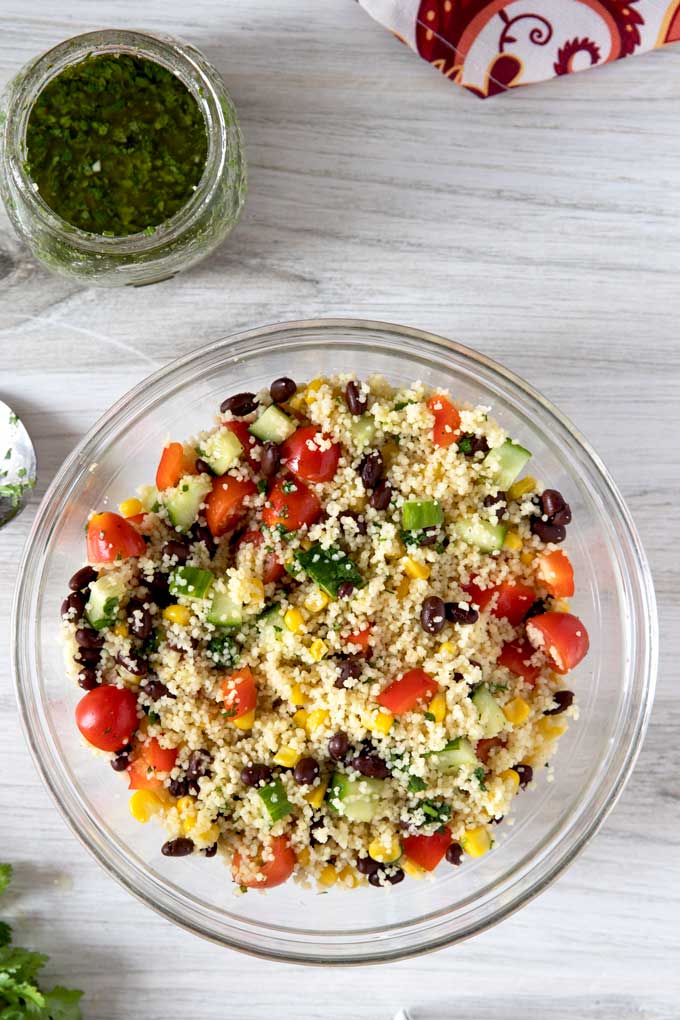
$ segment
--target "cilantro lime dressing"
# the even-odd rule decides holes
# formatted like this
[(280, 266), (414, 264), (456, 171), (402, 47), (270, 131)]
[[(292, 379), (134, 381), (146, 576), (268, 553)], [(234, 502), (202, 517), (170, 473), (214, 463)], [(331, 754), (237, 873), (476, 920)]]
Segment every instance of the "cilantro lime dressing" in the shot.
[(30, 113), (26, 135), (27, 169), (45, 203), (60, 217), (76, 227), (99, 235), (120, 237), (149, 230), (172, 217), (192, 197), (206, 164), (208, 143), (205, 120), (194, 98), (178, 77), (154, 61), (125, 54), (89, 57), (59, 73), (40, 93)]

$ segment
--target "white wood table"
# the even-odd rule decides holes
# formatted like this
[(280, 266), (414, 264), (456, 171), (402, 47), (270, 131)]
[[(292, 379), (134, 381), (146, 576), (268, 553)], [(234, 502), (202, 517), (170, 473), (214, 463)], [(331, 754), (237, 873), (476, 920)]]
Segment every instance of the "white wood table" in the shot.
[(660, 604), (663, 642), (659, 690), (649, 735), (629, 787), (598, 836), (558, 884), (499, 928), (455, 949), (381, 969), (305, 970), (234, 955), (171, 927), (108, 879), (72, 836), (38, 779), (19, 730), (6, 653), (0, 656), (0, 856), (17, 864), (17, 882), (9, 906), (17, 919), (17, 937), (50, 953), (49, 977), (86, 989), (85, 1011), (90, 1020), (297, 1017), (342, 1020), (387, 1020), (404, 1004), (417, 1016), (570, 1020), (657, 1020), (679, 1016), (680, 776), (678, 489), (680, 254), (680, 48), (669, 49), (483, 103), (445, 82), (347, 0), (149, 1), (113, 0), (2, 0), (0, 15), (0, 83), (32, 56), (67, 36), (105, 25), (143, 27), (182, 35), (204, 49), (224, 75), (240, 113), (250, 164), (250, 195), (242, 222), (217, 256), (187, 275), (151, 289), (117, 291), (85, 290), (38, 267), (16, 241), (4, 213), (0, 217), (0, 395), (20, 412), (36, 440), (41, 480), (28, 512), (0, 534), (0, 649), (5, 652), (17, 562), (39, 498), (64, 457), (106, 407), (145, 374), (206, 341), (253, 324), (308, 316), (355, 315), (405, 322), (461, 339), (518, 371), (554, 400), (586, 433), (609, 465), (637, 519), (654, 570)]

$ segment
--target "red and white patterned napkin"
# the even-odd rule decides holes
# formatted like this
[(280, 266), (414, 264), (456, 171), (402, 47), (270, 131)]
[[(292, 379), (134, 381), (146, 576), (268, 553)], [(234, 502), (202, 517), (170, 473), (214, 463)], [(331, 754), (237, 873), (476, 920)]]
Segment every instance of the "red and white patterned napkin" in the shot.
[(652, 49), (680, 40), (680, 0), (359, 0), (361, 6), (449, 79), (483, 98), (520, 86), (571, 73)]

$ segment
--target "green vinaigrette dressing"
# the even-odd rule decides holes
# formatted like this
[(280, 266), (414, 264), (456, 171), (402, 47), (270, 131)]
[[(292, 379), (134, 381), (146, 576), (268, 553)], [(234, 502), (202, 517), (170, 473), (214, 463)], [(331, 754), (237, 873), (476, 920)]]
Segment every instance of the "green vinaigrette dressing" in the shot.
[(193, 96), (177, 76), (152, 60), (122, 54), (90, 57), (62, 71), (40, 93), (30, 113), (26, 134), (27, 170), (45, 203), (61, 218), (81, 230), (105, 236), (120, 237), (153, 229), (173, 216), (192, 196), (205, 168), (208, 144), (205, 120)]

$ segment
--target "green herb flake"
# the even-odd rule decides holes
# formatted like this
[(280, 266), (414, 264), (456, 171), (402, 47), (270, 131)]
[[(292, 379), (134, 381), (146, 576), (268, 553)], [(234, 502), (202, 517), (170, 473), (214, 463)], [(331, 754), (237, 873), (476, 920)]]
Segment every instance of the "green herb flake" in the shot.
[(485, 783), (485, 770), (482, 765), (474, 769), (473, 775), (477, 780), (481, 791), (486, 792), (488, 788)]

